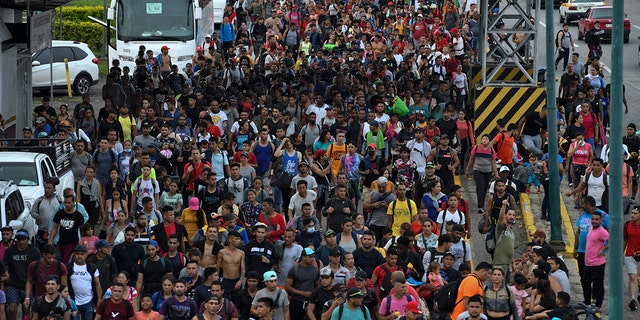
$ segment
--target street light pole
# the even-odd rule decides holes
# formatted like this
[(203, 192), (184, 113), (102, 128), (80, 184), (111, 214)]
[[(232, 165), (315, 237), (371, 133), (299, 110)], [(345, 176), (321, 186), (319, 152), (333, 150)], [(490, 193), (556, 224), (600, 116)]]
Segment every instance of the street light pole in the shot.
[(609, 239), (609, 274), (608, 279), (609, 284), (608, 301), (609, 319), (623, 319), (624, 315), (623, 246), (622, 230), (623, 220), (622, 195), (622, 155), (623, 109), (623, 62), (624, 0), (613, 0), (611, 55), (611, 101), (609, 110), (611, 121), (610, 137), (608, 143), (610, 150), (609, 161), (610, 165), (609, 178), (609, 212), (610, 216)]
[[(554, 57), (555, 49), (555, 45), (546, 45), (546, 92), (547, 110), (548, 156), (549, 182), (549, 195), (548, 212), (550, 219), (551, 234), (550, 243), (559, 247), (564, 247), (561, 228), (560, 205), (559, 171), (558, 154), (557, 115), (555, 72), (555, 62)], [(547, 44), (554, 43), (555, 39), (552, 21), (554, 21), (553, 0), (540, 0), (545, 2), (547, 10), (545, 10), (545, 19), (547, 23), (545, 35)]]

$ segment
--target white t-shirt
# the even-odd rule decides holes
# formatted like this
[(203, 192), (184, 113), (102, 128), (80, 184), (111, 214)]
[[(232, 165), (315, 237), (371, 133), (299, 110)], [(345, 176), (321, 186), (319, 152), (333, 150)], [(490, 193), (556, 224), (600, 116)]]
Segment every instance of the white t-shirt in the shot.
[(145, 180), (142, 178), (138, 178), (134, 183), (133, 191), (138, 193), (137, 200), (137, 204), (142, 207), (142, 199), (146, 197), (150, 197), (152, 199), (154, 208), (157, 208), (157, 204), (155, 201), (155, 195), (160, 193), (160, 188), (158, 182), (154, 179)]
[(73, 287), (74, 291), (75, 301), (77, 305), (83, 305), (88, 303), (92, 301), (93, 296), (92, 287), (91, 283), (92, 283), (94, 277), (99, 277), (99, 271), (100, 270), (96, 269), (93, 276), (89, 274), (87, 269), (87, 265), (79, 265), (74, 262), (73, 269), (70, 273), (70, 282)]
[(212, 117), (212, 123), (220, 128), (222, 136), (223, 135), (225, 134), (225, 130), (227, 129), (224, 123), (227, 119), (228, 121), (226, 113), (222, 110), (220, 110), (216, 113), (210, 112), (210, 116)]
[(302, 205), (305, 203), (309, 203), (311, 206), (311, 215), (314, 215), (315, 209), (313, 202), (317, 198), (317, 193), (312, 190), (307, 190), (307, 196), (303, 199), (297, 191), (292, 197), (288, 209), (293, 209), (294, 217), (301, 216)]
[[(452, 213), (447, 210), (443, 210), (439, 212), (437, 219), (437, 223), (445, 225), (448, 221), (452, 221), (456, 224), (465, 224), (465, 217), (464, 213), (463, 213), (458, 210), (457, 210), (453, 213)], [(446, 234), (446, 227), (442, 227), (442, 234)]]
[[(587, 186), (588, 190), (588, 195), (594, 198), (597, 206), (602, 206), (602, 196), (606, 189), (603, 182), (604, 170), (603, 171), (598, 178), (592, 174), (587, 173), (582, 177), (582, 181), (586, 183), (586, 178), (587, 174), (590, 174), (589, 178)], [(607, 182), (609, 182), (608, 175), (607, 177)]]

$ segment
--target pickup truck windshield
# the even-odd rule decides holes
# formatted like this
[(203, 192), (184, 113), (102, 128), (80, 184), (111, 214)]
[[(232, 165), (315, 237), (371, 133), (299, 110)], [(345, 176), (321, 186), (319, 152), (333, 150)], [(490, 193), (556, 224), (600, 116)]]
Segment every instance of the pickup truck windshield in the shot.
[(19, 186), (38, 186), (38, 180), (37, 169), (34, 163), (5, 163), (0, 164), (0, 180), (5, 181), (13, 181)]

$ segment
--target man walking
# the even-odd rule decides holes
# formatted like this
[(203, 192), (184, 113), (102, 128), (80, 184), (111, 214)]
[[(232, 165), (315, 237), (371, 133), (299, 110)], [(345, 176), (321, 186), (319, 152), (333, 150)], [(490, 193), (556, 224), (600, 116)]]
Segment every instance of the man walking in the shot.
[(560, 61), (563, 60), (563, 71), (566, 69), (569, 58), (570, 51), (574, 51), (575, 49), (573, 38), (569, 30), (569, 22), (564, 23), (562, 29), (557, 33), (556, 40), (556, 46), (558, 50), (558, 56), (555, 61), (555, 67), (557, 70), (557, 66)]
[(66, 266), (69, 273), (69, 292), (70, 296), (76, 303), (81, 320), (89, 320), (93, 319), (93, 313), (95, 305), (99, 305), (103, 298), (98, 294), (102, 291), (99, 278), (99, 272), (94, 264), (89, 264), (86, 262), (87, 254), (87, 248), (83, 245), (77, 245), (74, 249), (74, 259)]
[[(28, 243), (29, 234), (26, 230), (22, 229), (15, 233), (16, 242), (6, 250), (3, 261), (6, 268), (7, 273), (11, 275), (6, 283), (6, 303), (8, 304), (7, 313), (7, 319), (16, 319), (17, 309), (18, 303), (22, 304), (24, 300), (29, 300), (30, 298), (25, 296), (25, 286), (27, 282), (27, 272), (29, 264), (40, 259), (40, 253), (38, 249)], [(23, 307), (23, 315), (27, 311), (26, 307)]]
[(624, 263), (627, 269), (629, 288), (628, 288), (631, 300), (628, 307), (632, 310), (637, 310), (638, 302), (636, 299), (638, 291), (638, 287), (637, 276), (639, 268), (640, 254), (640, 207), (636, 206), (631, 210), (631, 219), (624, 224), (623, 231), (625, 254)]
[(591, 228), (587, 236), (585, 256), (585, 268), (584, 277), (581, 279), (585, 301), (587, 304), (595, 299), (595, 305), (597, 309), (601, 309), (604, 298), (604, 281), (606, 258), (604, 254), (609, 246), (607, 242), (609, 235), (608, 231), (602, 226), (603, 218), (603, 212), (597, 211), (592, 214), (591, 221)]
[(51, 275), (46, 279), (45, 290), (45, 294), (37, 297), (34, 302), (32, 309), (33, 314), (31, 319), (35, 320), (44, 319), (58, 319), (58, 317), (64, 319), (69, 319), (69, 314), (71, 307), (70, 303), (58, 294), (58, 291), (60, 287), (60, 280), (56, 275)]
[(604, 30), (600, 30), (600, 21), (595, 21), (592, 29), (586, 32), (585, 36), (585, 40), (589, 49), (588, 58), (599, 57), (603, 56), (602, 55), (601, 40), (601, 36), (605, 33)]

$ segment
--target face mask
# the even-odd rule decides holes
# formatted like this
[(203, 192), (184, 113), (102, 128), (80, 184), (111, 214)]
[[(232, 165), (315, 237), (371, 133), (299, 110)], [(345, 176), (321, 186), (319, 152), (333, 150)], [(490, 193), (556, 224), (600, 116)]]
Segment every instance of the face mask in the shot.
[(122, 151), (130, 153), (131, 151), (132, 153), (132, 149), (125, 149)]
[(377, 151), (371, 150), (369, 152), (368, 150), (368, 154), (371, 156), (374, 156), (376, 152)]
[(307, 233), (311, 233), (310, 234), (315, 232), (315, 227), (312, 227), (307, 229)]

